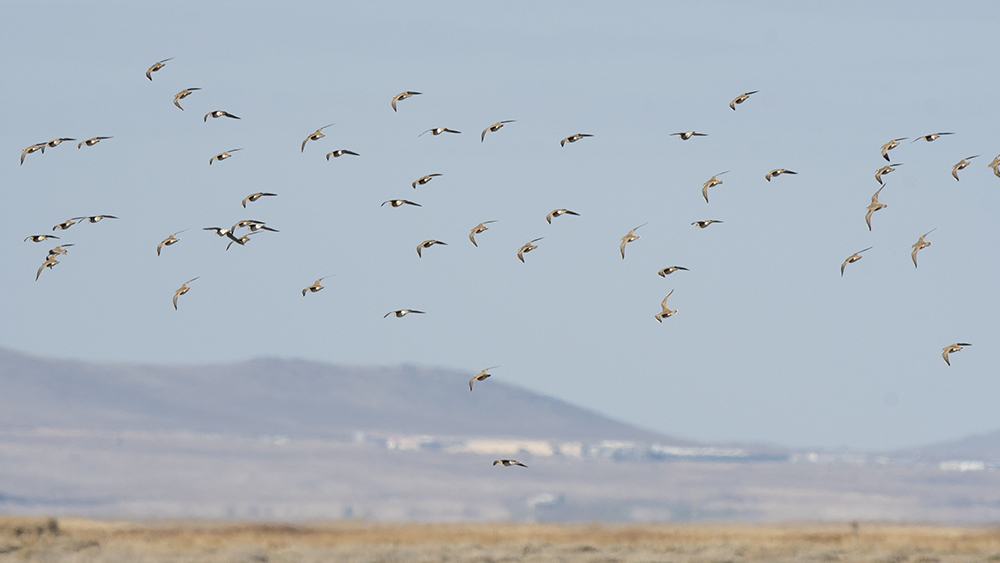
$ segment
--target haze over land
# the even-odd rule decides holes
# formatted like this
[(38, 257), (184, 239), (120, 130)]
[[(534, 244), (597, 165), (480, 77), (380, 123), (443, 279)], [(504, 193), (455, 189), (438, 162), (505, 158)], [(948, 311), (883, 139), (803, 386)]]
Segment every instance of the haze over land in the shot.
[[(0, 395), (0, 513), (37, 513), (121, 517), (177, 517), (299, 519), (355, 517), (383, 520), (516, 520), (569, 521), (875, 519), (987, 522), (1000, 518), (998, 433), (953, 444), (900, 452), (796, 450), (748, 444), (700, 443), (643, 430), (508, 384), (495, 375), (468, 392), (467, 374), (428, 368), (358, 368), (290, 360), (261, 360), (219, 365), (157, 366), (49, 360), (0, 349), (4, 393)], [(530, 467), (494, 468), (493, 459), (513, 457)]]

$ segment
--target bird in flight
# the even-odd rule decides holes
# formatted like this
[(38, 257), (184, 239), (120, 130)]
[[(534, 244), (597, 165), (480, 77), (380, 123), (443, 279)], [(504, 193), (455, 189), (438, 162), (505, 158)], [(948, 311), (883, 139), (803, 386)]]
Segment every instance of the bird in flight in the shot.
[(423, 185), (429, 182), (434, 177), (442, 176), (442, 174), (434, 173), (436, 174), (431, 174), (423, 176), (412, 182), (411, 185), (414, 189), (419, 185)]
[(470, 379), (469, 383), (470, 393), (473, 389), (473, 383), (477, 381), (482, 381), (492, 376), (487, 372), (500, 366), (494, 366), (489, 368), (484, 369)]
[(657, 272), (660, 277), (665, 277), (679, 270), (689, 271), (686, 267), (674, 266), (669, 266), (671, 267), (664, 268)]
[(491, 220), (482, 222), (473, 228), (470, 233), (469, 238), (474, 246), (479, 247), (475, 239), (475, 235), (480, 234), (488, 229), (485, 224), (496, 222), (496, 220)]
[(51, 269), (60, 262), (57, 260), (50, 254), (37, 271), (35, 281), (39, 279), (41, 272), (47, 267)]
[(689, 131), (685, 132), (679, 132), (670, 134), (670, 136), (679, 136), (680, 139), (685, 141), (695, 136), (707, 136), (707, 134), (695, 132), (696, 131)]
[(85, 145), (89, 147), (96, 144), (102, 140), (114, 138), (110, 136), (97, 136), (99, 137), (94, 137), (78, 143), (78, 149)]
[(514, 466), (514, 465), (524, 467), (526, 468), (529, 467), (522, 463), (512, 459), (498, 459), (493, 461), (493, 466), (500, 465), (505, 467)]
[(304, 148), (305, 144), (309, 141), (315, 141), (326, 136), (322, 132), (322, 130), (331, 126), (335, 124), (330, 124), (319, 128), (314, 132), (307, 136), (307, 137), (302, 143), (301, 147), (300, 152), (304, 152)]
[(661, 303), (661, 311), (654, 316), (657, 321), (662, 323), (662, 319), (667, 318), (675, 314), (676, 314), (677, 310), (670, 309), (667, 305), (667, 301), (674, 290), (672, 289), (666, 296)]
[(204, 115), (203, 122), (206, 122), (209, 117), (215, 118), (226, 117), (234, 119), (242, 119), (239, 117), (234, 115), (227, 112), (223, 110), (214, 110)]
[(65, 141), (72, 141), (77, 139), (71, 138), (58, 138), (50, 141), (41, 145), (41, 149), (44, 154), (44, 148), (48, 147), (50, 148), (55, 147)]
[(893, 166), (900, 166), (904, 163), (898, 163), (894, 165), (886, 165), (876, 170), (875, 177), (879, 184), (883, 184), (881, 177), (886, 174), (890, 173), (896, 170)]
[(911, 253), (911, 257), (914, 264), (915, 268), (917, 267), (917, 253), (922, 249), (931, 246), (931, 243), (924, 240), (924, 236), (925, 237), (936, 229), (936, 228), (930, 231), (919, 237), (918, 241), (912, 245), (913, 249)]
[(751, 95), (756, 93), (759, 91), (751, 91), (742, 94), (733, 99), (729, 105), (732, 110), (736, 111), (736, 105), (741, 104), (747, 100)]
[(148, 68), (145, 74), (148, 79), (152, 81), (151, 73), (158, 71), (165, 66), (165, 62), (172, 60), (173, 57), (156, 62)]
[(951, 175), (959, 182), (959, 178), (957, 172), (967, 167), (970, 163), (969, 161), (979, 156), (980, 155), (976, 155), (964, 158), (953, 166)]
[(57, 256), (62, 255), (68, 254), (68, 251), (63, 247), (74, 246), (74, 244), (63, 244), (55, 247), (49, 250), (47, 256), (46, 260), (53, 259)]
[(175, 106), (176, 106), (183, 111), (183, 109), (178, 102), (191, 94), (195, 91), (200, 90), (200, 88), (187, 88), (175, 94), (173, 102)]
[(177, 309), (177, 301), (179, 296), (186, 294), (189, 290), (188, 284), (200, 278), (199, 276), (186, 282), (179, 288), (175, 291), (175, 295), (173, 297), (173, 305), (176, 311)]
[(546, 219), (547, 223), (551, 224), (553, 218), (555, 218), (565, 214), (568, 215), (579, 216), (579, 213), (565, 209), (560, 208), (552, 211), (547, 214)]
[(710, 188), (724, 183), (716, 177), (726, 173), (729, 171), (724, 171), (726, 172), (719, 173), (713, 176), (703, 184), (702, 193), (704, 198), (707, 204), (709, 201), (707, 191)]
[(314, 293), (324, 289), (325, 286), (321, 285), (322, 280), (332, 276), (326, 276), (316, 280), (311, 285), (307, 287), (302, 290), (302, 296), (304, 297), (308, 291)]
[(43, 142), (38, 144), (34, 144), (22, 150), (22, 153), (20, 159), (20, 164), (23, 165), (24, 160), (27, 155), (33, 153), (37, 151), (43, 151), (45, 145)]
[(209, 164), (211, 165), (214, 161), (221, 161), (231, 157), (233, 155), (229, 154), (243, 149), (237, 148), (235, 149), (231, 149), (218, 154), (210, 158)]
[(881, 146), (881, 153), (883, 157), (886, 161), (890, 161), (890, 158), (888, 154), (888, 151), (893, 149), (900, 145), (899, 141), (908, 139), (905, 137), (901, 138), (894, 139), (888, 142)]
[(518, 251), (517, 254), (518, 259), (524, 263), (524, 259), (523, 254), (531, 251), (539, 247), (533, 243), (543, 239), (545, 237), (539, 237), (528, 242), (521, 246)]
[(414, 206), (421, 207), (421, 205), (417, 203), (408, 200), (402, 199), (391, 199), (383, 202), (380, 207), (388, 203), (392, 207), (399, 207), (403, 205), (409, 205)]
[(629, 243), (639, 239), (640, 237), (639, 235), (635, 235), (634, 231), (648, 223), (644, 223), (636, 227), (629, 231), (625, 236), (621, 237), (620, 251), (623, 260), (625, 257), (625, 246)]
[(245, 208), (248, 202), (254, 202), (258, 201), (261, 197), (270, 196), (274, 196), (278, 195), (274, 193), (262, 192), (256, 192), (245, 197), (242, 201), (242, 207)]
[(88, 216), (79, 218), (81, 223), (85, 220), (91, 223), (96, 223), (104, 219), (116, 219), (119, 217), (108, 215), (95, 215), (93, 216)]
[(424, 241), (417, 246), (416, 249), (418, 257), (422, 257), (422, 249), (426, 249), (436, 244), (447, 245), (447, 243), (431, 239)]
[(696, 221), (690, 224), (702, 229), (703, 229), (710, 225), (714, 223), (723, 223), (723, 221), (717, 220), (705, 220), (701, 221)]
[(560, 141), (560, 147), (565, 146), (566, 143), (573, 143), (586, 137), (591, 137), (594, 135), (588, 134), (579, 133), (577, 134), (571, 135), (565, 138)]
[(972, 345), (968, 343), (955, 343), (942, 348), (942, 356), (946, 364), (950, 366), (949, 354), (952, 353), (961, 351), (965, 347)]
[(397, 102), (406, 99), (415, 95), (419, 95), (422, 93), (411, 91), (407, 91), (396, 95), (392, 97), (391, 106), (394, 112), (398, 110), (396, 106)]
[(1000, 155), (996, 156), (987, 167), (992, 169), (994, 173), (997, 177), (1000, 177)]
[(330, 152), (326, 154), (326, 160), (330, 160), (331, 157), (336, 158), (347, 154), (355, 156), (361, 156), (357, 153), (346, 149), (335, 150)]
[(781, 168), (772, 170), (765, 175), (765, 180), (770, 181), (772, 177), (776, 177), (782, 174), (797, 174), (797, 172)]
[(41, 235), (32, 235), (24, 239), (24, 243), (30, 240), (33, 242), (41, 242), (49, 238), (58, 239), (60, 238), (53, 235), (43, 234)]
[(924, 140), (928, 142), (931, 142), (939, 138), (941, 136), (954, 134), (951, 132), (942, 132), (938, 133), (934, 133), (922, 136), (916, 138), (911, 142), (915, 142), (919, 140)]
[(460, 134), (461, 132), (456, 130), (452, 130), (448, 128), (444, 127), (440, 127), (429, 129), (425, 131), (418, 135), (418, 137), (429, 132), (434, 136), (437, 136), (443, 133), (447, 133)]
[(843, 263), (841, 267), (841, 275), (844, 276), (844, 270), (847, 264), (854, 263), (862, 258), (861, 253), (871, 249), (873, 247), (869, 247), (853, 254), (846, 259)]
[(180, 239), (175, 237), (176, 235), (187, 230), (188, 229), (184, 229), (184, 230), (174, 233), (169, 236), (161, 241), (157, 247), (157, 255), (159, 256), (161, 252), (162, 247), (171, 245), (175, 243), (180, 241)]
[(484, 141), (485, 135), (488, 132), (496, 132), (502, 128), (505, 124), (514, 122), (517, 120), (505, 120), (503, 121), (499, 121), (483, 130), (481, 134), (481, 142)]
[(401, 310), (390, 311), (389, 313), (385, 314), (383, 318), (387, 318), (388, 316), (393, 315), (397, 318), (401, 318), (406, 315), (410, 313), (421, 314), (425, 313), (422, 311), (410, 309), (399, 309)]
[(870, 221), (874, 212), (885, 208), (888, 206), (878, 201), (878, 196), (879, 194), (885, 186), (883, 185), (872, 195), (871, 202), (867, 207), (867, 211), (865, 219), (869, 229), (871, 232), (871, 225)]
[(79, 220), (84, 219), (84, 217), (74, 217), (54, 226), (52, 229), (53, 231), (58, 230), (65, 230), (69, 228), (73, 225)]

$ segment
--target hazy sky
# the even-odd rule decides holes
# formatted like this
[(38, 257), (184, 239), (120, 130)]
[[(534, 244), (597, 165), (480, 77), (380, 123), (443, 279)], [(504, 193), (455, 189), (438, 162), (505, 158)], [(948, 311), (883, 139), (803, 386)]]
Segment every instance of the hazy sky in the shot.
[[(105, 361), (200, 363), (275, 356), (352, 364), (423, 364), (475, 372), (495, 364), (494, 376), (670, 435), (708, 441), (752, 441), (798, 446), (891, 448), (942, 440), (1000, 428), (998, 256), (1000, 181), (986, 165), (1000, 152), (996, 101), (999, 4), (877, 3), (316, 2), (217, 3), (10, 3), (0, 21), (3, 211), (0, 227), (0, 345), (34, 354)], [(882, 165), (879, 146), (896, 137), (910, 137), (889, 154), (904, 165), (887, 175), (870, 233), (863, 220)], [(277, 230), (231, 248), (204, 227), (227, 227), (242, 219), (261, 220)], [(71, 217), (97, 214), (120, 217), (57, 232), (58, 241), (22, 242)], [(48, 250), (60, 242), (74, 244), (56, 267), (33, 279)], [(78, 139), (28, 156), (18, 165), (22, 148), (62, 136)], [(944, 365), (940, 348), (955, 341), (974, 344)], [(645, 222), (625, 258), (618, 253), (621, 236)], [(927, 247), (912, 266), (910, 245), (932, 228)], [(472, 226), (495, 219), (475, 247), (467, 239)], [(170, 303), (176, 289), (198, 275), (176, 312)], [(324, 138), (298, 149), (306, 135), (331, 122)], [(873, 246), (840, 277), (840, 265), (851, 253)], [(722, 183), (702, 199), (702, 183), (723, 170)], [(498, 120), (517, 120), (480, 141), (480, 131)], [(279, 194), (241, 207), (242, 198), (259, 190)], [(461, 135), (417, 136), (433, 126), (460, 130)], [(558, 207), (579, 212), (545, 224), (545, 214)], [(540, 236), (539, 248), (517, 261), (517, 248)], [(391, 97), (406, 90), (422, 92), (391, 110)], [(980, 154), (955, 182), (951, 165)], [(677, 315), (655, 322), (664, 295)], [(323, 275), (325, 290), (302, 297), (301, 290)], [(728, 102), (751, 89), (760, 91), (732, 112)], [(156, 254), (157, 243), (182, 229), (179, 242)], [(416, 257), (415, 246), (426, 238), (445, 241)], [(560, 148), (559, 140), (576, 132), (595, 135)], [(908, 140), (941, 131), (955, 132), (932, 143)], [(709, 134), (685, 142), (669, 133), (691, 130)], [(414, 190), (410, 182), (430, 172), (443, 175)], [(672, 264), (690, 268), (661, 279), (656, 271)], [(173, 94), (193, 86), (199, 89), (175, 107)], [(218, 108), (243, 119), (202, 119)], [(427, 314), (382, 319), (400, 307)], [(724, 221), (701, 231), (690, 224), (705, 218)], [(209, 165), (210, 156), (235, 148), (232, 158)], [(395, 197), (423, 206), (379, 207)], [(149, 82), (145, 69), (172, 56)], [(764, 181), (774, 167), (799, 172)], [(362, 155), (324, 159), (335, 148)], [(78, 150), (78, 140), (114, 136)]]

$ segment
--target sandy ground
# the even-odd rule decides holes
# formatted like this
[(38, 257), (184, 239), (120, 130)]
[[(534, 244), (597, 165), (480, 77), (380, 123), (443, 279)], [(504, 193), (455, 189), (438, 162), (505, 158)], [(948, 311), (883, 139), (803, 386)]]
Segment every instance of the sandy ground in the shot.
[(510, 561), (541, 562), (628, 563), (634, 562), (719, 563), (748, 561), (789, 562), (827, 562), (930, 563), (1000, 561), (1000, 527), (960, 527), (874, 523), (796, 523), (781, 525), (706, 524), (647, 524), (643, 525), (482, 523), (478, 524), (390, 524), (350, 520), (297, 524), (269, 524), (223, 521), (175, 521), (141, 522), (33, 517), (0, 517), (0, 561), (89, 562), (236, 562), (259, 563), (298, 562), (503, 562)]

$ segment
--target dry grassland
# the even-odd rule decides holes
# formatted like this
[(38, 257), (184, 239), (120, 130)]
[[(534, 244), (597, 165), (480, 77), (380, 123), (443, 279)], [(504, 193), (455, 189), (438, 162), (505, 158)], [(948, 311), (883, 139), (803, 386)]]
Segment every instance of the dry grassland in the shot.
[(861, 523), (856, 534), (849, 523), (800, 523), (781, 525), (703, 524), (659, 524), (637, 525), (480, 523), (474, 524), (400, 524), (342, 521), (298, 525), (191, 521), (146, 522), (0, 517), (0, 561), (163, 563), (169, 562), (304, 563), (338, 561), (352, 563), (373, 562), (568, 562), (599, 563), (664, 562), (680, 563), (815, 562), (941, 563), (1000, 560), (1000, 529), (992, 527), (960, 527)]

